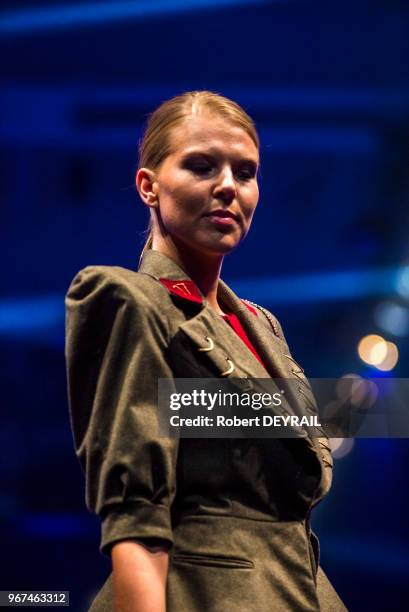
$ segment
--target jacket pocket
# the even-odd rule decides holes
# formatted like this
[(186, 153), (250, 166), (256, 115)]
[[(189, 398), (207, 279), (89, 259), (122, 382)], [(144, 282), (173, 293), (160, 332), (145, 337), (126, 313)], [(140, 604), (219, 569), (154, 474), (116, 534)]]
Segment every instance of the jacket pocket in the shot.
[(250, 560), (236, 557), (204, 554), (197, 554), (175, 553), (172, 558), (172, 563), (177, 564), (175, 565), (182, 564), (196, 565), (208, 567), (241, 569), (254, 569), (254, 563)]

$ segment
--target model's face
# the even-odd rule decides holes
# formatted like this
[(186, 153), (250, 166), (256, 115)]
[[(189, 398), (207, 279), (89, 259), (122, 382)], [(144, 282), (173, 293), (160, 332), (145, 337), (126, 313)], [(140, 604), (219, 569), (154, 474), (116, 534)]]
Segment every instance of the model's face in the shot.
[[(251, 138), (244, 130), (221, 119), (195, 115), (173, 130), (171, 137), (171, 152), (162, 164), (156, 175), (156, 192), (158, 197), (160, 218), (167, 235), (177, 243), (209, 255), (228, 253), (242, 241), (249, 230), (259, 197), (257, 174), (259, 159), (257, 147)], [(218, 210), (218, 215), (208, 215)]]

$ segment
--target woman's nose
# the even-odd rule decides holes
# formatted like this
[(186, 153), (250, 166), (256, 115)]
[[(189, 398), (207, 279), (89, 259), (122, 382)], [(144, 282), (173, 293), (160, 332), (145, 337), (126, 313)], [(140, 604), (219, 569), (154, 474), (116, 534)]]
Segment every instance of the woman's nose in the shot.
[(218, 178), (217, 184), (215, 190), (215, 195), (222, 196), (226, 199), (234, 199), (236, 192), (236, 185), (233, 173), (230, 167), (225, 167), (221, 172)]

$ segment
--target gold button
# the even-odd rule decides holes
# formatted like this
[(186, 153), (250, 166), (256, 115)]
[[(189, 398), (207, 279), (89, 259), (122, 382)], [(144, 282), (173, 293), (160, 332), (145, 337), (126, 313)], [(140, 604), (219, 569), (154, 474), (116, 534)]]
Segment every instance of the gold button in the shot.
[(205, 347), (199, 347), (198, 350), (200, 352), (207, 352), (213, 350), (214, 346), (214, 343), (211, 337), (206, 336), (205, 339), (208, 342), (209, 346)]
[(230, 374), (234, 371), (235, 367), (232, 361), (228, 358), (226, 358), (227, 362), (230, 364), (229, 368), (225, 371), (221, 373), (220, 372), (220, 376), (226, 376)]

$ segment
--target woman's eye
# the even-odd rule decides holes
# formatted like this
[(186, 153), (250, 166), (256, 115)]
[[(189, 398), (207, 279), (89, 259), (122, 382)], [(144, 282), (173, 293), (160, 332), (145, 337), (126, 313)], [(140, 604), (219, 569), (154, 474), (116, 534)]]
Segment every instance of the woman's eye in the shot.
[(200, 163), (202, 164), (191, 164), (190, 169), (194, 172), (198, 174), (205, 174), (211, 171), (211, 167), (210, 164), (206, 164)]
[(245, 168), (238, 171), (237, 174), (240, 180), (249, 180), (254, 178), (256, 174), (256, 171), (252, 169), (248, 168)]
[[(217, 172), (218, 168), (218, 163), (213, 163), (210, 161), (202, 160), (192, 161), (187, 162), (185, 166), (188, 170), (200, 176), (204, 176), (208, 175), (213, 172)], [(252, 179), (256, 176), (257, 172), (257, 168), (255, 167), (246, 165), (244, 166), (238, 167), (232, 171), (237, 180), (242, 181), (248, 181)]]

